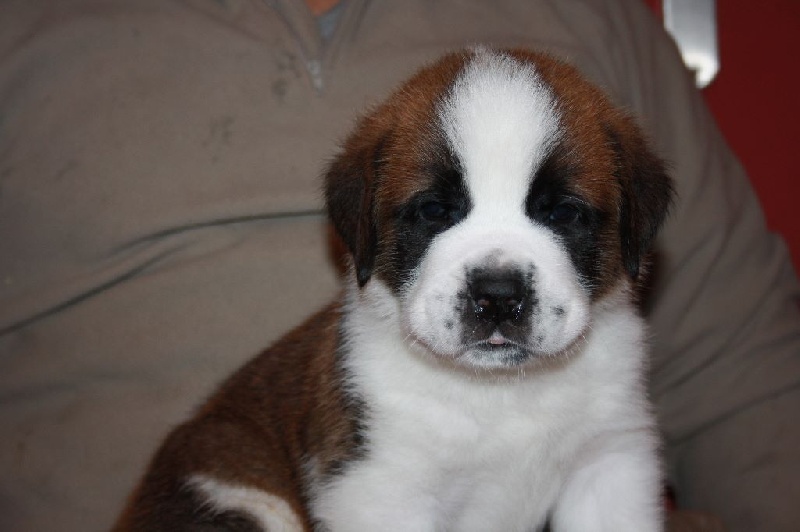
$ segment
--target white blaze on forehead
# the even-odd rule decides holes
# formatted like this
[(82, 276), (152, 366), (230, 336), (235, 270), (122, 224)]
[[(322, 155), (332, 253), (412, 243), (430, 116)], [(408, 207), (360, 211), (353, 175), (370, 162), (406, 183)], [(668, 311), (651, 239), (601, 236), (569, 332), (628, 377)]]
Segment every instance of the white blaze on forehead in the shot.
[(522, 207), (532, 177), (557, 137), (559, 121), (551, 92), (542, 82), (532, 65), (520, 62), (509, 56), (479, 49), (458, 78), (440, 111), (440, 118), (447, 138), (462, 166), (464, 178), (477, 211), (496, 206), (495, 212), (514, 211), (513, 206)]

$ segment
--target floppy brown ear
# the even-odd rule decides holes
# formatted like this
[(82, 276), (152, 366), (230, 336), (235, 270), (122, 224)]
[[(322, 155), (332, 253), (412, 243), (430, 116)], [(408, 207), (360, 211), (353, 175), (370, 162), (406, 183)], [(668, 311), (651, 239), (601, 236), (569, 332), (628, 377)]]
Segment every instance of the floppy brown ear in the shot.
[(623, 264), (630, 276), (635, 280), (639, 275), (642, 261), (649, 250), (657, 233), (671, 205), (674, 193), (671, 179), (668, 175), (663, 161), (652, 152), (643, 134), (630, 118), (625, 117), (615, 126), (606, 127), (612, 147), (615, 151), (616, 167), (616, 176), (619, 181), (621, 190), (620, 217), (620, 233)]
[(377, 250), (377, 227), (375, 207), (375, 188), (379, 178), (384, 140), (370, 125), (368, 120), (362, 120), (328, 170), (324, 180), (326, 205), (328, 215), (336, 231), (353, 257), (358, 286), (363, 287), (371, 277), (374, 267)]

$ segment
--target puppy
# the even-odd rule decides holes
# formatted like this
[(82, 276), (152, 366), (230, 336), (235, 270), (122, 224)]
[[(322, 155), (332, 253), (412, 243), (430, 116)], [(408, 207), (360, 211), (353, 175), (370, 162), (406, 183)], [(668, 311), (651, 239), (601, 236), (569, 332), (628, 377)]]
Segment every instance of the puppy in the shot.
[(190, 421), (178, 427), (166, 440), (117, 525), (116, 531), (201, 531), (506, 532), (551, 529), (557, 532), (647, 532), (661, 530), (660, 477), (654, 422), (645, 394), (645, 329), (633, 299), (646, 252), (668, 208), (673, 190), (660, 160), (651, 153), (638, 127), (572, 68), (545, 55), (525, 51), (476, 49), (449, 55), (418, 73), (385, 102), (361, 119), (326, 175), (326, 202), (332, 223), (352, 256), (352, 278), (340, 298), (235, 373)]

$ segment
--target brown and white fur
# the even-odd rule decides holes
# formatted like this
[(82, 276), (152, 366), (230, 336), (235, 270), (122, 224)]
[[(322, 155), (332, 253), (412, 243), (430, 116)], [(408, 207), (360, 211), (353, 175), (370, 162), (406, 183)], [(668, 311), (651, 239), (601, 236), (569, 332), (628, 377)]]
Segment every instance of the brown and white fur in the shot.
[(326, 199), (331, 221), (352, 256), (352, 278), (341, 297), (242, 368), (186, 423), (177, 428), (163, 444), (117, 526), (116, 531), (242, 530), (359, 532), (536, 531), (548, 525), (556, 532), (648, 532), (661, 530), (660, 473), (653, 417), (645, 395), (645, 328), (633, 300), (642, 261), (671, 200), (671, 183), (634, 122), (570, 67), (547, 56), (519, 50), (494, 51), (478, 48), (448, 56), (419, 72), (384, 103), (361, 119), (326, 175)]

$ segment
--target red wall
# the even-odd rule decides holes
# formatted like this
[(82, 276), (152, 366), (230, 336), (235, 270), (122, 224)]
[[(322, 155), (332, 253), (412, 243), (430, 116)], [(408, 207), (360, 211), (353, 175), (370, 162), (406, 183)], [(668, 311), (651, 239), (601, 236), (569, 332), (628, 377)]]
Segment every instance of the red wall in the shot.
[[(782, 234), (791, 249), (796, 269), (800, 270), (800, 167), (793, 156), (800, 153), (800, 60), (800, 3), (796, 0), (765, 0), (758, 2), (743, 0), (717, 0), (717, 9), (721, 68), (717, 78), (704, 91), (704, 95), (724, 134), (746, 168), (764, 207), (770, 228)], [(660, 0), (646, 0), (660, 13)]]

